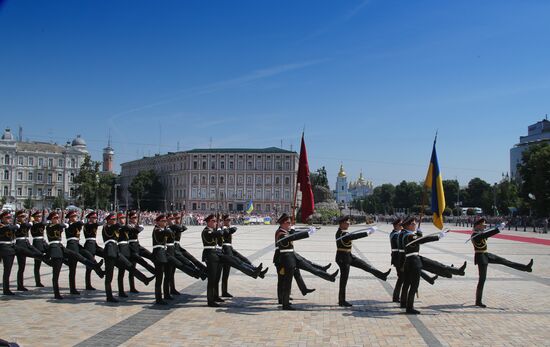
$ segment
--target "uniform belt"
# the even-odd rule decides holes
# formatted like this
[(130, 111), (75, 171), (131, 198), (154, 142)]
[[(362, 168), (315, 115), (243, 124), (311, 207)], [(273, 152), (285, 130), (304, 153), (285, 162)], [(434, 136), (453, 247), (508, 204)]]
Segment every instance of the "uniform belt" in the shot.
[(224, 243), (221, 245), (226, 246), (231, 246), (232, 248), (232, 243)]
[(71, 237), (66, 240), (69, 241), (74, 240), (79, 241), (79, 238), (75, 237)]
[(128, 244), (128, 241), (120, 241), (119, 240), (118, 245), (124, 244)]
[(294, 249), (280, 249), (280, 253), (285, 253), (294, 252)]
[(175, 244), (180, 244), (180, 241), (174, 241)]
[(155, 245), (151, 248), (155, 249), (156, 248), (161, 248), (165, 249), (167, 247), (164, 245)]
[(205, 246), (202, 248), (207, 249), (215, 249), (218, 247), (214, 246)]
[(417, 255), (416, 256), (420, 255), (419, 254), (419, 252), (412, 252), (414, 253), (410, 253), (406, 254), (406, 257)]
[(350, 249), (344, 248), (337, 248), (337, 251), (344, 252), (351, 252), (351, 247)]
[(109, 243), (113, 243), (118, 244), (118, 243), (117, 241), (113, 239), (109, 239), (109, 240), (104, 241), (104, 245), (107, 245)]
[(128, 241), (130, 243), (138, 242), (138, 240), (137, 239), (133, 239)]
[(397, 250), (401, 253), (402, 253), (406, 252), (402, 249), (399, 249)]
[(14, 243), (11, 241), (0, 241), (0, 244), (10, 244), (10, 245)]
[(37, 239), (44, 239), (44, 237), (42, 236), (37, 236), (32, 238), (34, 239), (32, 240)]
[(53, 240), (55, 241), (49, 241), (50, 244), (61, 244), (61, 241)]
[(27, 237), (18, 237), (14, 240), (26, 240), (29, 238)]
[(176, 245), (173, 243), (167, 243), (166, 246), (169, 247), (173, 247)]
[(486, 250), (475, 250), (475, 253), (488, 253), (488, 251)]
[(392, 252), (397, 252), (400, 250), (398, 249), (391, 249)]
[(89, 238), (85, 238), (86, 241), (96, 241), (96, 238), (95, 237), (91, 237)]

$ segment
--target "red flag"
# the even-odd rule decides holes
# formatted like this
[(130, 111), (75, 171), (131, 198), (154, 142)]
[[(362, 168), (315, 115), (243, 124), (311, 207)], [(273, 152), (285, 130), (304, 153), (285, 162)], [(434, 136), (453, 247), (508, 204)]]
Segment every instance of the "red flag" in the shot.
[(314, 210), (314, 201), (311, 183), (310, 180), (310, 175), (306, 148), (304, 138), (304, 134), (302, 134), (301, 147), (300, 152), (298, 173), (297, 174), (297, 181), (300, 185), (300, 190), (302, 193), (301, 216), (302, 222), (305, 223), (307, 222), (307, 218), (313, 214)]

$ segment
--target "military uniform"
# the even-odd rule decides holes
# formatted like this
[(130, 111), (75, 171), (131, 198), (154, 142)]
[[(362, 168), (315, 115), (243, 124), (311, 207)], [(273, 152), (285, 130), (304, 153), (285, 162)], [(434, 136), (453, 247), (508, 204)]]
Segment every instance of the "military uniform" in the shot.
[[(155, 274), (155, 267), (144, 259), (147, 259), (153, 262), (153, 256), (151, 252), (145, 248), (140, 245), (139, 240), (139, 233), (143, 230), (143, 226), (139, 225), (135, 225), (129, 224), (128, 237), (129, 246), (131, 255), (129, 260), (130, 260), (134, 269), (138, 263), (150, 272), (150, 273)], [(134, 293), (138, 293), (138, 291), (135, 287), (134, 277), (130, 271), (128, 278), (129, 277), (130, 292)]]
[[(473, 231), (471, 241), (474, 247), (475, 254), (474, 259), (474, 263), (478, 266), (479, 278), (476, 290), (476, 306), (485, 307), (487, 306), (482, 303), (483, 289), (486, 278), (488, 265), (490, 263), (495, 264), (499, 264), (516, 269), (520, 271), (532, 272), (533, 259), (527, 264), (522, 264), (511, 261), (488, 252), (487, 247), (487, 239), (499, 233), (500, 231), (498, 227), (487, 230)], [(476, 226), (485, 220), (481, 219), (474, 224)]]
[(13, 245), (14, 237), (14, 233), (16, 229), (16, 226), (12, 224), (8, 224), (8, 220), (9, 212), (5, 211), (0, 213), (1, 219), (2, 217), (2, 222), (0, 222), (0, 255), (2, 260), (3, 266), (3, 295), (15, 295), (9, 288), (11, 271), (15, 255), (16, 254), (14, 244)]
[[(155, 225), (153, 229), (152, 235), (153, 243), (153, 259), (155, 267), (155, 296), (157, 304), (168, 304), (163, 299), (162, 293), (163, 285), (163, 278), (165, 274), (165, 268), (168, 262), (166, 250), (166, 228)], [(164, 278), (164, 282), (168, 279)]]
[[(104, 259), (104, 249), (97, 244), (97, 231), (99, 227), (103, 225), (103, 222), (99, 223), (92, 223), (88, 221), (83, 227), (83, 231), (85, 239), (84, 248), (86, 250), (93, 256), (98, 256)], [(86, 290), (95, 290), (91, 283), (91, 275), (92, 269), (86, 267), (85, 280)], [(91, 213), (86, 217), (90, 218)]]
[[(31, 244), (43, 254), (46, 254), (48, 246), (47, 242), (44, 238), (44, 234), (47, 223), (45, 221), (45, 216), (35, 212), (32, 217), (38, 217), (36, 216), (41, 215), (43, 219), (39, 222), (33, 222), (30, 232), (33, 239)], [(35, 258), (34, 261), (34, 270), (35, 286), (38, 287), (45, 287), (41, 282), (40, 275), (40, 271), (42, 260)]]
[[(52, 264), (44, 258), (44, 254), (29, 242), (29, 232), (32, 226), (32, 222), (27, 222), (19, 220), (18, 228), (15, 232), (15, 247), (18, 265), (17, 280), (17, 290), (21, 291), (25, 291), (29, 290), (24, 285), (24, 272), (26, 265), (26, 258), (31, 257), (37, 260), (44, 261), (49, 264)], [(20, 216), (25, 213), (23, 211), (17, 215)]]
[[(179, 247), (179, 241), (183, 228), (181, 225), (171, 224), (168, 229), (166, 243), (167, 241), (167, 251), (169, 271), (168, 293), (175, 295), (181, 294), (175, 289), (175, 270), (177, 269), (194, 278), (206, 278), (206, 274), (198, 268), (195, 265), (192, 261), (183, 256)], [(176, 235), (179, 235), (177, 244), (176, 241)]]

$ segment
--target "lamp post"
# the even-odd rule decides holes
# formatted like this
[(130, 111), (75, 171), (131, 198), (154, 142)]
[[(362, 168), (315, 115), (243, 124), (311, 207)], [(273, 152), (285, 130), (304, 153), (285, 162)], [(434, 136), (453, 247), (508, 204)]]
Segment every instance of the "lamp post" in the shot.
[(95, 178), (96, 178), (95, 183), (96, 183), (95, 198), (95, 209), (98, 210), (98, 198), (99, 182), (100, 180), (99, 175), (100, 174), (96, 173)]
[(118, 211), (118, 202), (117, 189), (120, 185), (121, 184), (115, 183), (114, 186), (114, 210), (117, 211)]

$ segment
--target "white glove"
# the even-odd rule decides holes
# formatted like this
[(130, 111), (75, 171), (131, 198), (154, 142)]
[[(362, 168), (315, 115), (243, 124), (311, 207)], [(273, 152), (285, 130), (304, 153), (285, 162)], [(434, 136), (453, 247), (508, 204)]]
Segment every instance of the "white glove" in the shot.
[(370, 227), (369, 229), (368, 227), (367, 234), (370, 235), (375, 232), (376, 232), (377, 228), (378, 227)]
[(422, 231), (420, 227), (418, 227), (416, 231), (422, 233)]
[(225, 232), (227, 230), (227, 226), (224, 226), (223, 229)]
[(445, 231), (441, 231), (440, 233), (439, 231), (439, 239), (441, 239), (445, 237), (447, 233)]
[(69, 226), (70, 225), (66, 223), (62, 223), (62, 224), (64, 228), (68, 228)]
[(506, 226), (506, 224), (507, 223), (503, 222), (499, 224), (498, 227), (499, 230), (503, 230)]
[(221, 228), (217, 228), (217, 231), (222, 231), (222, 229)]
[(144, 230), (144, 226), (142, 225), (138, 225), (138, 227), (137, 227), (139, 231), (143, 231)]
[(295, 231), (295, 226), (294, 225), (290, 227), (290, 231)]
[(29, 225), (32, 226), (33, 224), (33, 222), (29, 221)]
[(308, 234), (311, 235), (315, 233), (316, 232), (316, 228), (312, 226), (313, 227), (309, 227)]
[(20, 229), (20, 224), (15, 224), (16, 228), (19, 229)]

